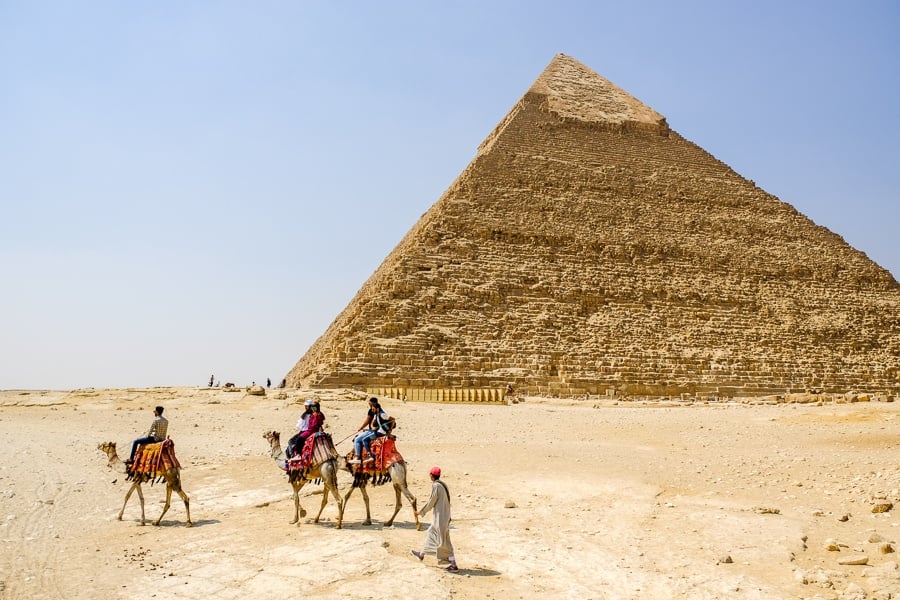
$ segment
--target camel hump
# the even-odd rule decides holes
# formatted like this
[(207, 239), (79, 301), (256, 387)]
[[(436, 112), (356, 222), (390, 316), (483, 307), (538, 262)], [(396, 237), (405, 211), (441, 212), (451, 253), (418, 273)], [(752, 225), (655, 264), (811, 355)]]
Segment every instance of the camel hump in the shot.
[(289, 474), (292, 472), (301, 472), (304, 477), (308, 473), (313, 471), (329, 460), (335, 459), (339, 456), (334, 445), (330, 434), (323, 432), (319, 432), (306, 440), (300, 453), (285, 461), (285, 469)]
[(138, 475), (145, 480), (161, 476), (171, 469), (180, 469), (181, 465), (175, 454), (174, 441), (168, 438), (164, 441), (149, 444), (139, 445), (136, 452), (134, 461), (131, 468), (131, 474)]
[(335, 459), (339, 456), (330, 434), (324, 432), (320, 432), (314, 436), (312, 452), (312, 462), (316, 467), (328, 460)]
[[(392, 464), (405, 462), (397, 449), (394, 436), (384, 436), (375, 439), (371, 444), (371, 460), (367, 458), (360, 464), (351, 463), (352, 451), (347, 455), (347, 462), (351, 467), (351, 471), (356, 476), (372, 476), (381, 477), (386, 475)], [(379, 479), (383, 482), (390, 479)], [(364, 450), (365, 457), (369, 456)]]

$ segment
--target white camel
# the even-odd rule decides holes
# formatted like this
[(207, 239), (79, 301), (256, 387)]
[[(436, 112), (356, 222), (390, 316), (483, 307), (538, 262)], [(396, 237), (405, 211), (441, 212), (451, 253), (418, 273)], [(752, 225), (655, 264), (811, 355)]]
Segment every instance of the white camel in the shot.
[[(145, 514), (145, 504), (141, 484), (147, 479), (139, 473), (132, 473), (124, 462), (118, 457), (115, 442), (103, 442), (98, 445), (98, 449), (105, 453), (108, 458), (108, 467), (116, 472), (132, 476), (133, 482), (126, 494), (122, 508), (117, 516), (118, 520), (122, 520), (124, 511), (132, 494), (136, 489), (140, 501), (141, 513), (141, 526), (145, 525), (146, 521)], [(186, 526), (190, 528), (193, 524), (191, 520), (189, 506), (189, 498), (181, 488), (180, 471), (179, 467), (169, 466), (160, 475), (164, 477), (166, 482), (166, 497), (164, 507), (158, 519), (154, 521), (153, 525), (158, 526), (169, 508), (172, 492), (175, 491), (182, 499), (184, 503), (187, 517)]]
[(338, 458), (331, 458), (311, 468), (304, 476), (299, 470), (287, 471), (285, 464), (285, 455), (280, 442), (280, 433), (276, 431), (267, 431), (262, 435), (270, 443), (270, 455), (280, 470), (287, 472), (290, 483), (292, 487), (295, 512), (291, 524), (299, 523), (299, 519), (306, 516), (306, 512), (300, 504), (299, 493), (302, 488), (307, 482), (319, 479), (323, 480), (324, 488), (320, 509), (314, 520), (317, 524), (328, 501), (329, 493), (333, 495), (338, 505), (338, 515), (336, 528), (340, 529), (342, 525), (344, 503), (339, 493), (337, 480)]

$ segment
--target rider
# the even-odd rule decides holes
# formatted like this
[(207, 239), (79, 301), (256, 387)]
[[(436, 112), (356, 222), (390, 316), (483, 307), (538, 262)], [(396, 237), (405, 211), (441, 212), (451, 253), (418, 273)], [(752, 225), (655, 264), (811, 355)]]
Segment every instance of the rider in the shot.
[(133, 463), (134, 457), (138, 446), (148, 444), (162, 442), (166, 437), (168, 424), (168, 420), (162, 416), (164, 410), (162, 406), (157, 406), (154, 410), (154, 419), (146, 436), (135, 439), (133, 443), (130, 456), (126, 463), (127, 464)]
[(325, 417), (321, 411), (319, 402), (313, 402), (310, 407), (312, 411), (307, 422), (305, 430), (298, 434), (300, 438), (297, 448), (298, 453), (302, 452), (307, 440), (315, 434), (321, 431), (324, 423)]
[(358, 431), (359, 432), (354, 439), (355, 458), (349, 461), (352, 464), (360, 464), (362, 456), (362, 452), (363, 446), (369, 455), (364, 462), (370, 462), (374, 460), (371, 449), (371, 441), (376, 438), (388, 435), (395, 427), (395, 419), (386, 414), (375, 396), (369, 399), (369, 409), (365, 421)]
[(312, 399), (307, 399), (304, 404), (306, 409), (302, 414), (297, 423), (297, 432), (289, 441), (285, 453), (288, 459), (302, 451), (301, 435), (307, 429), (309, 420), (312, 413), (312, 407), (314, 403)]

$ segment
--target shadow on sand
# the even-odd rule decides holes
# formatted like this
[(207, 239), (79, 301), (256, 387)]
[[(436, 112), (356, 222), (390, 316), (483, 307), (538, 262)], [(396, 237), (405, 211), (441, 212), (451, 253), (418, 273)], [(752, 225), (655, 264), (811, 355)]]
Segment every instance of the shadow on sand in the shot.
[(498, 571), (479, 567), (467, 568), (460, 567), (458, 571), (451, 571), (447, 574), (456, 575), (465, 575), (479, 577), (495, 577), (502, 574)]

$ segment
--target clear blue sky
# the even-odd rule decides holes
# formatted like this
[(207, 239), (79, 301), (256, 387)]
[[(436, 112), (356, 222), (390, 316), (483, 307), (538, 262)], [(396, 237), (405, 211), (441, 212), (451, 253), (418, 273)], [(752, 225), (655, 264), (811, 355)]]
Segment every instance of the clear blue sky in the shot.
[(149, 2), (0, 0), (0, 389), (203, 385), (211, 375), (240, 384), (280, 380), (324, 330), (401, 238), (473, 158), (477, 147), (559, 51), (572, 56), (667, 117), (672, 128), (900, 276), (898, 196), (900, 182), (900, 3), (892, 1), (616, 2), (587, 1), (317, 2)]

